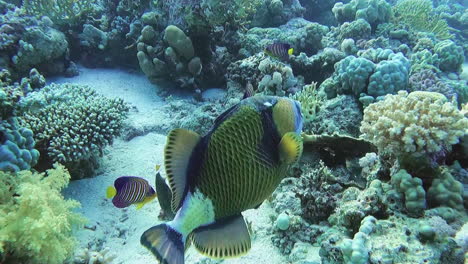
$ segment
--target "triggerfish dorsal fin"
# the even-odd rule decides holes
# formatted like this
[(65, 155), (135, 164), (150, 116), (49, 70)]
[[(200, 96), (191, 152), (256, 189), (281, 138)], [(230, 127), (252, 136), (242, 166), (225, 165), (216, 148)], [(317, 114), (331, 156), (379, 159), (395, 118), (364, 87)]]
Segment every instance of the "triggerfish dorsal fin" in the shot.
[(198, 251), (203, 254), (211, 258), (223, 259), (226, 258), (235, 257), (246, 254), (251, 249), (251, 241), (248, 229), (242, 215), (239, 215), (231, 218), (219, 220), (212, 224), (197, 228), (191, 235), (192, 241)]
[(296, 133), (294, 132), (287, 132), (282, 138), (279, 144), (279, 148), (280, 156), (281, 159), (288, 164), (292, 164), (297, 162), (300, 158), (302, 154), (303, 150), (303, 144), (302, 137)]
[(109, 198), (113, 198), (117, 193), (117, 191), (115, 187), (111, 186), (109, 186), (106, 191), (106, 198), (111, 199)]
[(192, 152), (195, 147), (200, 140), (200, 136), (195, 132), (183, 129), (175, 129), (169, 132), (164, 152), (165, 166), (170, 188), (172, 193), (171, 206), (172, 210), (176, 212), (184, 198), (184, 194), (187, 182), (187, 170)]

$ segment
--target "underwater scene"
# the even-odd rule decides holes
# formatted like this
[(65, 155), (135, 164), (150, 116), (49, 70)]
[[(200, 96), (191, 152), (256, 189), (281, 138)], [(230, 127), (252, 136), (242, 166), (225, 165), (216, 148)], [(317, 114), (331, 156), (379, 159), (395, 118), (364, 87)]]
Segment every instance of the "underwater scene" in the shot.
[(0, 264), (389, 264), (468, 264), (468, 0), (4, 0), (0, 2)]

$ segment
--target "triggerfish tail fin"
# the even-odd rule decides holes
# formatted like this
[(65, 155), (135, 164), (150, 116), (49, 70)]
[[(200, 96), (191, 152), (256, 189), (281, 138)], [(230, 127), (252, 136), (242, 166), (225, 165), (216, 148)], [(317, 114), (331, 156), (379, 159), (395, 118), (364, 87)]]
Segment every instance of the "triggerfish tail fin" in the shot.
[(141, 244), (150, 250), (156, 257), (160, 263), (167, 264), (184, 264), (184, 253), (185, 247), (182, 234), (177, 231), (167, 224), (160, 224), (149, 229), (145, 231), (142, 235), (140, 240)]
[(294, 51), (294, 50), (295, 49), (291, 48), (289, 49), (288, 50), (288, 55), (292, 55)]
[(303, 141), (301, 136), (294, 132), (287, 132), (282, 138), (279, 145), (280, 156), (282, 160), (286, 162), (288, 164), (292, 164), (297, 162), (300, 158), (302, 154), (303, 150)]
[(245, 254), (251, 249), (251, 240), (248, 228), (241, 214), (232, 218), (215, 221), (215, 223), (197, 228), (191, 235), (193, 244), (199, 252), (212, 258), (222, 259), (227, 258), (240, 256)]
[(106, 191), (106, 198), (113, 198), (117, 193), (117, 191), (115, 187), (111, 186), (109, 186)]

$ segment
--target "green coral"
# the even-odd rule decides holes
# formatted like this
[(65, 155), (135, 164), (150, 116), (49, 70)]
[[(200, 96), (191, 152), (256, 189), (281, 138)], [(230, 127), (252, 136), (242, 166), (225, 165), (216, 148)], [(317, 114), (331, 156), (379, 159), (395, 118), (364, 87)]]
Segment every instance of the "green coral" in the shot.
[(24, 0), (23, 3), (23, 7), (28, 14), (32, 15), (43, 16), (47, 16), (55, 23), (59, 25), (76, 24), (80, 21), (80, 17), (84, 14), (91, 12), (93, 10), (93, 6), (94, 0), (54, 0), (56, 1), (48, 0)]
[(101, 153), (105, 146), (112, 143), (113, 137), (118, 135), (129, 110), (129, 106), (120, 99), (109, 99), (100, 95), (94, 90), (89, 87), (71, 84), (51, 84), (36, 92), (31, 93), (20, 101), (20, 105), (22, 112), (21, 121), (24, 126), (30, 128), (34, 133), (36, 140), (36, 145), (42, 155), (46, 155), (53, 162), (58, 161), (64, 163), (75, 162), (88, 159), (92, 154)]
[(442, 206), (446, 206), (462, 211), (464, 210), (463, 201), (463, 185), (459, 181), (455, 180), (451, 174), (448, 169), (442, 169), (441, 173), (439, 174), (437, 178), (433, 180), (432, 184), (428, 191), (428, 200), (434, 205)]
[(395, 16), (395, 21), (409, 25), (413, 29), (418, 31), (422, 31), (432, 33), (440, 39), (447, 39), (452, 37), (449, 31), (449, 27), (446, 20), (442, 19), (439, 15), (435, 14), (431, 0), (400, 0), (393, 8)]
[(70, 176), (64, 166), (58, 165), (53, 169), (48, 170), (46, 174), (34, 174), (29, 171), (22, 171), (18, 173), (8, 173), (0, 172), (1, 183), (0, 188), (0, 263), (36, 263), (61, 264), (74, 252), (75, 240), (72, 235), (73, 229), (85, 223), (84, 217), (71, 211), (80, 206), (79, 202), (72, 200), (65, 200), (60, 191), (68, 185)]
[(355, 234), (353, 239), (344, 239), (341, 245), (341, 249), (343, 254), (344, 263), (349, 264), (364, 264), (368, 263), (369, 255), (369, 236), (375, 228), (377, 220), (372, 216), (367, 216), (362, 220), (361, 225), (358, 232)]
[(257, 9), (263, 2), (260, 0), (237, 0), (229, 1), (207, 0), (201, 0), (200, 6), (203, 11), (207, 21), (210, 25), (217, 26), (224, 26), (227, 24), (234, 27), (238, 26), (240, 27), (247, 26), (251, 21)]
[(409, 213), (416, 215), (420, 215), (426, 207), (425, 191), (422, 185), (422, 180), (416, 177), (412, 177), (407, 171), (402, 169), (392, 176), (391, 179), (392, 184), (394, 185), (397, 191), (404, 193), (405, 197), (405, 206)]
[(381, 23), (386, 22), (391, 18), (392, 14), (392, 10), (390, 4), (383, 0), (353, 0), (346, 4), (341, 2), (337, 2), (332, 9), (336, 19), (341, 23), (347, 21), (352, 21), (358, 19), (363, 19), (367, 21), (371, 25), (375, 26)]
[(305, 85), (302, 90), (289, 97), (300, 102), (301, 106), (301, 111), (306, 123), (314, 121), (322, 103), (322, 101), (318, 95), (316, 88), (316, 83), (314, 82), (309, 85)]
[(435, 52), (438, 56), (440, 60), (440, 69), (443, 71), (451, 71), (456, 72), (461, 70), (461, 67), (465, 59), (462, 48), (456, 45), (453, 41), (449, 40), (445, 40), (436, 44), (434, 48)]
[(19, 126), (16, 118), (12, 118), (4, 121), (0, 121), (0, 130), (4, 139), (0, 144), (0, 171), (8, 171), (15, 172), (29, 169), (37, 163), (39, 156), (39, 151), (34, 148), (35, 143), (32, 131), (29, 129)]

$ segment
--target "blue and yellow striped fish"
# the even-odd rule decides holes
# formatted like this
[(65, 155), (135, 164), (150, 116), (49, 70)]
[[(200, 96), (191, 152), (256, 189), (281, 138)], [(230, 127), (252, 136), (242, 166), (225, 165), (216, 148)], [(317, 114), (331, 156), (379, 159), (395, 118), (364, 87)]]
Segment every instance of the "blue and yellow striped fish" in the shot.
[(114, 205), (118, 208), (124, 208), (129, 206), (133, 204), (136, 204), (138, 210), (144, 206), (144, 205), (152, 200), (157, 196), (154, 189), (150, 185), (145, 179), (139, 177), (129, 176), (124, 176), (116, 179), (113, 186), (109, 186), (107, 189), (106, 196), (108, 198), (113, 198), (112, 201)]
[(267, 55), (283, 60), (288, 60), (290, 55), (292, 55), (294, 50), (293, 49), (289, 44), (285, 43), (274, 43), (266, 46), (264, 51)]

